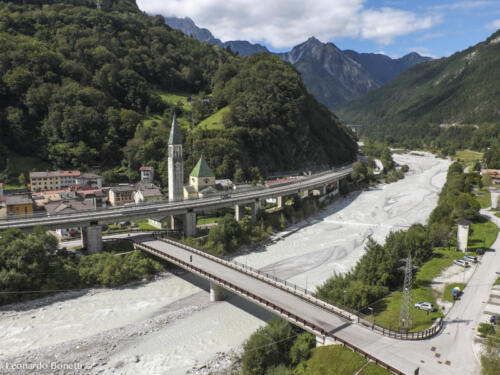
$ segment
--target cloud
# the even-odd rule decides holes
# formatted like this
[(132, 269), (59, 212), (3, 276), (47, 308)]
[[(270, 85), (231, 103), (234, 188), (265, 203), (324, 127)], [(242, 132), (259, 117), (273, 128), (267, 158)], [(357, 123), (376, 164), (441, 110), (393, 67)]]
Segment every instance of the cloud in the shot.
[(500, 19), (498, 19), (488, 24), (486, 27), (489, 29), (497, 30), (500, 29)]
[(497, 4), (496, 1), (484, 0), (480, 1), (463, 1), (455, 2), (448, 4), (443, 4), (434, 6), (435, 9), (444, 9), (455, 10), (460, 9), (464, 10), (495, 5)]
[(432, 15), (418, 15), (412, 12), (387, 7), (375, 9), (365, 7), (366, 0), (317, 0), (309, 2), (302, 0), (273, 0), (269, 1), (237, 0), (137, 0), (139, 7), (149, 13), (192, 18), (198, 26), (208, 28), (216, 37), (225, 41), (240, 39), (255, 42), (264, 42), (276, 48), (290, 47), (304, 41), (310, 36), (314, 36), (323, 41), (330, 41), (335, 38), (348, 37), (372, 40), (385, 45), (391, 43), (395, 38), (417, 31), (428, 29), (440, 22), (440, 18)]

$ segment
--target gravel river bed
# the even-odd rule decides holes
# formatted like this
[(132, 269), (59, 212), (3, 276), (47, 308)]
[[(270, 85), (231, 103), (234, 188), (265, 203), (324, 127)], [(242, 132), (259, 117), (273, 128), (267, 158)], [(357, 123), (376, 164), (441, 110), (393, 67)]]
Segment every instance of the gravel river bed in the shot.
[[(226, 301), (210, 303), (208, 295), (209, 284), (193, 275), (181, 272), (176, 274), (164, 273), (151, 282), (135, 284), (113, 289), (96, 289), (64, 293), (43, 299), (5, 306), (0, 311), (0, 373), (33, 374), (197, 374), (220, 373), (230, 368), (245, 340), (271, 317), (270, 313), (236, 296), (230, 296)], [(334, 272), (345, 272), (352, 268), (363, 253), (366, 240), (370, 236), (381, 243), (391, 230), (403, 229), (414, 223), (425, 223), (430, 213), (437, 203), (438, 195), (444, 183), (450, 162), (428, 154), (394, 154), (395, 162), (409, 165), (410, 169), (403, 180), (390, 184), (385, 184), (341, 198), (300, 224), (301, 229), (278, 241), (247, 255), (238, 256), (235, 260), (311, 289), (322, 283)]]

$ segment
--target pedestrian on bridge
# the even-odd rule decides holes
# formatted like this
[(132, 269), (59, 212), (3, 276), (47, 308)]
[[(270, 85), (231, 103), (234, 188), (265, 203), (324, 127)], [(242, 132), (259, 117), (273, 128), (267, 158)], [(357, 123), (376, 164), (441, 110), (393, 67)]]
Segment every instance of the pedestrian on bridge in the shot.
[(190, 262), (192, 262), (192, 255), (190, 255)]

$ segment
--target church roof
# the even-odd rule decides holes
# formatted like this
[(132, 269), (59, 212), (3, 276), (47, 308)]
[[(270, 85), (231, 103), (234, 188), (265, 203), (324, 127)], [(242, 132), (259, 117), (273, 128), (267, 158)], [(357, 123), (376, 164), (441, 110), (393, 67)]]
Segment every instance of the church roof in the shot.
[(215, 177), (215, 175), (202, 155), (199, 160), (195, 167), (193, 169), (190, 174), (190, 176), (197, 177)]
[(171, 130), (170, 132), (169, 145), (178, 145), (182, 144), (182, 135), (177, 123), (177, 118), (175, 112), (174, 112)]

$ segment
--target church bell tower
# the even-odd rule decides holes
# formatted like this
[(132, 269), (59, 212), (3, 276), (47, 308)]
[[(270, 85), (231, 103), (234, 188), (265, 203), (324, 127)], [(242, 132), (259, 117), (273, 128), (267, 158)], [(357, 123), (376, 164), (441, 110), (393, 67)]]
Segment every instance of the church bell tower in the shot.
[(175, 112), (174, 112), (172, 125), (168, 145), (168, 183), (169, 201), (182, 201), (184, 196), (183, 187), (184, 182), (183, 171), (182, 141), (182, 136), (178, 126)]

